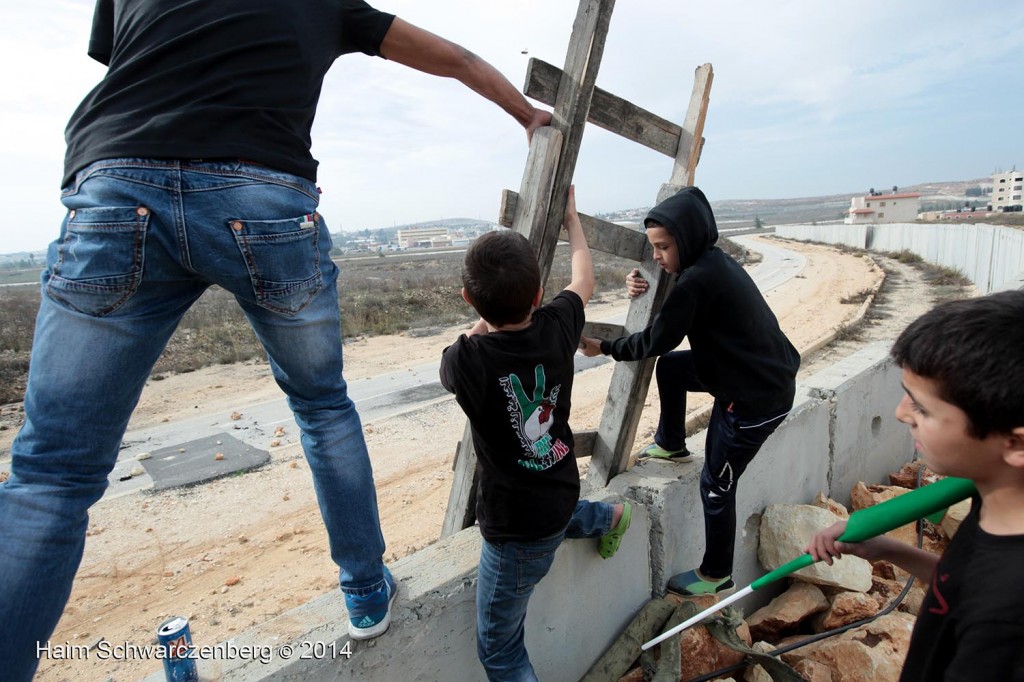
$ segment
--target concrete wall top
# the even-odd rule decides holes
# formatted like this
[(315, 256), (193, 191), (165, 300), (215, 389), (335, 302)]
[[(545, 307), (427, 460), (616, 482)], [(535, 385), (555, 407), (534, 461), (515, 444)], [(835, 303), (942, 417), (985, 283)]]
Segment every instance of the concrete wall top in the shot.
[[(449, 681), (470, 682), (487, 679), (475, 653), (475, 592), (477, 566), (482, 539), (474, 526), (402, 559), (390, 566), (399, 587), (390, 630), (376, 639), (361, 642), (350, 640), (347, 631), (348, 616), (341, 592), (330, 593), (240, 634), (230, 645), (271, 652), (269, 662), (240, 655), (217, 661), (199, 660), (200, 679), (239, 682), (269, 681)], [(635, 507), (630, 528), (615, 556), (605, 561), (597, 552), (597, 539), (566, 540), (559, 549), (552, 567), (531, 598), (526, 625), (527, 648), (541, 680), (579, 680), (650, 597), (652, 588), (645, 566), (650, 555), (648, 514), (642, 506)], [(145, 678), (145, 682), (165, 682), (161, 671)], [(291, 647), (292, 654), (285, 659), (280, 655), (281, 647)]]

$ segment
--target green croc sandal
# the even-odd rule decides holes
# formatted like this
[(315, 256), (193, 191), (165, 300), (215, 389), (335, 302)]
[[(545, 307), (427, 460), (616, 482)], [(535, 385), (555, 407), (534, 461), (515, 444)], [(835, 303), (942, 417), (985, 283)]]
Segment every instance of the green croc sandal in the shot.
[(599, 538), (598, 551), (601, 556), (606, 559), (610, 558), (615, 555), (619, 548), (622, 538), (630, 526), (632, 505), (628, 502), (623, 502), (624, 507), (622, 514), (616, 526)]

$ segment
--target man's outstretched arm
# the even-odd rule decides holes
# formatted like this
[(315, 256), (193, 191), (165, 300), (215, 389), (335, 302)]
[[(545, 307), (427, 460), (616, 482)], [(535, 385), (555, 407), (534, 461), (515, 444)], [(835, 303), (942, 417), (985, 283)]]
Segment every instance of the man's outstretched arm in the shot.
[(512, 116), (526, 129), (528, 141), (536, 128), (550, 124), (551, 113), (536, 108), (493, 66), (465, 48), (396, 17), (382, 42), (380, 52), (386, 59), (432, 75), (454, 78), (487, 99), (495, 103)]

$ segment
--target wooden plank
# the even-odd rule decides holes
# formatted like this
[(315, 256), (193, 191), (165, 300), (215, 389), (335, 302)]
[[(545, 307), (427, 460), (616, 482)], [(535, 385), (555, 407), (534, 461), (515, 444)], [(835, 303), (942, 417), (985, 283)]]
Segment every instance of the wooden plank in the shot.
[(574, 454), (576, 459), (578, 459), (591, 456), (597, 435), (597, 430), (573, 431), (574, 443)]
[(582, 335), (593, 338), (608, 339), (613, 339), (625, 335), (625, 327), (622, 325), (587, 321), (584, 325)]
[[(675, 159), (679, 148), (682, 127), (595, 86), (588, 122)], [(550, 106), (554, 104), (562, 73), (558, 67), (532, 57), (528, 64), (524, 93), (531, 98)]]
[[(635, 438), (641, 410), (648, 391), (656, 359), (651, 358), (642, 361), (617, 363), (612, 379), (592, 455), (587, 477), (588, 485), (606, 485), (614, 477), (626, 469)], [(690, 103), (670, 181), (662, 187), (658, 197), (659, 202), (677, 191), (682, 186), (693, 185), (696, 167), (703, 147), (702, 134), (707, 111), (713, 74), (710, 63), (697, 68)], [(625, 328), (632, 331), (646, 327), (661, 308), (671, 289), (669, 276), (645, 257), (641, 265), (641, 274), (653, 285), (650, 293), (631, 300)]]
[(701, 141), (707, 113), (713, 76), (712, 65), (707, 63), (697, 67), (687, 115), (682, 127), (683, 131), (675, 158), (675, 163), (669, 184), (693, 186), (696, 168), (703, 145)]
[(535, 239), (546, 230), (546, 219), (561, 155), (563, 134), (555, 128), (546, 126), (536, 130), (532, 138), (519, 194), (513, 208), (511, 228), (527, 237), (536, 248)]
[[(580, 213), (579, 216), (589, 249), (607, 253), (638, 262), (642, 259), (647, 240), (643, 231), (614, 223)], [(518, 193), (505, 189), (502, 193), (502, 202), (499, 218), (499, 224), (508, 227), (513, 227), (516, 209), (520, 202)], [(564, 229), (560, 229), (558, 238), (567, 241), (568, 236)]]
[(476, 492), (478, 482), (475, 450), (473, 446), (471, 429), (467, 420), (462, 439), (458, 445), (453, 463), (453, 480), (445, 516), (443, 521), (440, 537), (447, 537), (474, 524), (476, 520), (475, 508)]
[[(588, 483), (604, 487), (614, 477), (626, 469), (635, 438), (640, 415), (647, 395), (656, 358), (632, 362), (617, 362), (612, 376), (606, 401), (593, 450), (587, 478)], [(665, 301), (671, 288), (670, 276), (662, 270), (651, 257), (653, 252), (648, 245), (647, 257), (640, 265), (640, 275), (652, 285), (647, 294), (632, 299), (627, 315), (625, 329), (631, 332), (644, 329), (653, 319)]]
[[(562, 134), (552, 127), (542, 127), (535, 132), (532, 138), (523, 178), (521, 194), (526, 200), (519, 200), (519, 195), (506, 191), (502, 204), (502, 214), (508, 214), (510, 227), (528, 237), (532, 234), (542, 232), (554, 177), (560, 155)], [(476, 490), (478, 481), (476, 454), (472, 444), (471, 427), (467, 420), (463, 437), (456, 454), (452, 486), (440, 537), (447, 537), (475, 523)]]
[(512, 190), (502, 189), (501, 201), (497, 223), (499, 225), (508, 228), (512, 227), (514, 220), (516, 207), (519, 197), (518, 193)]
[(567, 194), (573, 175), (590, 109), (594, 89), (615, 0), (580, 0), (552, 114), (552, 125), (563, 133), (563, 144), (542, 234), (531, 235), (531, 241), (537, 250), (542, 282), (546, 283), (550, 271), (559, 230), (563, 219)]
[[(571, 182), (581, 143), (613, 7), (615, 0), (580, 0), (571, 36), (564, 69), (555, 100), (551, 127), (538, 129), (534, 134), (519, 196), (514, 208), (503, 202), (502, 216), (511, 215), (512, 228), (528, 237), (538, 256), (542, 285), (547, 281), (564, 213), (567, 193)], [(476, 461), (465, 437), (457, 457), (456, 474), (441, 535), (451, 534), (463, 527), (475, 502), (474, 478)]]
[[(579, 214), (583, 229), (589, 248), (640, 263), (648, 243), (645, 232), (641, 229), (620, 225), (584, 214)], [(567, 240), (568, 236), (563, 229), (560, 233), (561, 238)]]

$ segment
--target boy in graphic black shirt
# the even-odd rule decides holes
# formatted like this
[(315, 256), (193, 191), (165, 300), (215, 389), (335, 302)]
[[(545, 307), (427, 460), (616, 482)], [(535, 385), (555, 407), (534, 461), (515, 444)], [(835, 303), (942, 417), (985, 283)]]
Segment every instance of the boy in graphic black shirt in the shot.
[(940, 305), (913, 322), (898, 338), (891, 353), (902, 369), (905, 395), (895, 411), (898, 420), (908, 425), (927, 467), (936, 473), (972, 479), (978, 491), (969, 513), (941, 557), (883, 536), (854, 544), (835, 541), (847, 526), (842, 521), (815, 535), (807, 549), (816, 559), (832, 560), (846, 554), (895, 563), (931, 586), (919, 610), (900, 682), (999, 680), (1003, 682), (1024, 682), (1024, 590), (1020, 589), (1024, 566), (1024, 291), (1010, 291)]
[(477, 652), (489, 679), (536, 680), (524, 643), (524, 623), (528, 601), (536, 584), (549, 571), (556, 549), (564, 538), (599, 537), (598, 552), (606, 559), (615, 554), (632, 517), (629, 503), (612, 505), (579, 499), (580, 483), (568, 421), (575, 355), (584, 321), (584, 308), (594, 289), (593, 267), (570, 188), (565, 217), (572, 262), (572, 282), (548, 304), (538, 308), (543, 294), (536, 257), (526, 237), (511, 231), (491, 232), (477, 239), (467, 253), (463, 270), (463, 296), (482, 317), (470, 331), (444, 350), (439, 374), (442, 384), (453, 393), (469, 419), (478, 460), (477, 516), (483, 541), (477, 584)]

